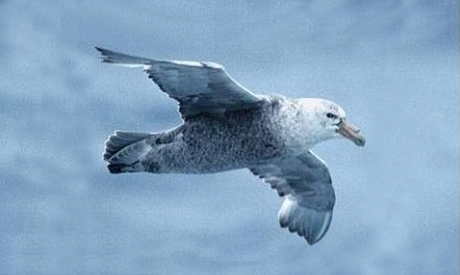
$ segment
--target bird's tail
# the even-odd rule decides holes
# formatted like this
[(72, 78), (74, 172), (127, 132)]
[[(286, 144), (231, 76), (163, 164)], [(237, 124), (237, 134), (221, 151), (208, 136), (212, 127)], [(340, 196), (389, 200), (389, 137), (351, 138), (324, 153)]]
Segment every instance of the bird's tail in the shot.
[(103, 160), (108, 162), (108, 168), (111, 173), (138, 172), (145, 170), (141, 162), (147, 153), (152, 149), (151, 145), (146, 141), (155, 134), (141, 133), (137, 133), (116, 131), (105, 143), (105, 151), (103, 155)]
[(95, 47), (101, 54), (101, 56), (102, 62), (106, 63), (110, 63), (116, 65), (124, 66), (129, 67), (145, 67), (151, 65), (152, 60), (147, 58), (133, 56), (121, 53), (116, 52), (109, 50), (97, 47)]

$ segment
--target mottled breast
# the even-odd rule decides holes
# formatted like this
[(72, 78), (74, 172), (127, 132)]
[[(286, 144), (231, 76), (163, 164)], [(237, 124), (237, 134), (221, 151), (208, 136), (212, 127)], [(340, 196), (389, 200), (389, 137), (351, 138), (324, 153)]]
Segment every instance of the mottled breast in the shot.
[(175, 157), (174, 165), (176, 170), (188, 170), (186, 172), (195, 172), (199, 173), (208, 172), (215, 172), (246, 167), (280, 156), (285, 153), (285, 147), (284, 142), (277, 133), (279, 126), (273, 118), (273, 113), (276, 112), (277, 104), (268, 102), (255, 109), (240, 110), (226, 113), (220, 116), (210, 115), (200, 115), (189, 119), (178, 129), (182, 142), (180, 151), (180, 156)]

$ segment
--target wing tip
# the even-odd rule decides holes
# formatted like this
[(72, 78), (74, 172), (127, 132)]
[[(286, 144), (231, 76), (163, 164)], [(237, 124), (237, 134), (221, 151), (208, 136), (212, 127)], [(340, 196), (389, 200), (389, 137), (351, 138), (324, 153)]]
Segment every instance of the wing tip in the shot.
[(97, 46), (94, 46), (95, 49), (101, 54), (100, 58), (102, 63), (117, 63), (113, 60), (112, 60), (110, 56), (113, 56), (114, 52)]
[(324, 237), (328, 230), (332, 219), (332, 211), (318, 211), (298, 204), (295, 198), (287, 197), (283, 203), (278, 214), (280, 226), (283, 228), (287, 228), (291, 233), (296, 233), (305, 239), (309, 245), (313, 245), (320, 241)]
[(107, 57), (112, 53), (114, 52), (109, 50), (96, 46), (93, 47), (101, 54), (101, 58)]
[(127, 67), (143, 67), (145, 68), (149, 66), (153, 60), (146, 58), (128, 55), (123, 53), (121, 53), (106, 49), (101, 47), (95, 46), (94, 48), (101, 54), (100, 59), (101, 57), (101, 62), (106, 63), (114, 64)]

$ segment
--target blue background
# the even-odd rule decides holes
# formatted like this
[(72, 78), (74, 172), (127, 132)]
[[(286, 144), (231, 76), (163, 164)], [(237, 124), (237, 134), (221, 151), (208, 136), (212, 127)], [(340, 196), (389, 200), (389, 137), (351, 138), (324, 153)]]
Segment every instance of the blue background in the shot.
[[(234, 3), (207, 1), (0, 1), (0, 200), (1, 227), (0, 238), (0, 274), (411, 274), (459, 274), (459, 1), (322, 1), (238, 1)], [(101, 64), (93, 45), (153, 58), (214, 61), (223, 64), (234, 78), (256, 93), (278, 93), (293, 97), (322, 97), (334, 100), (344, 107), (350, 120), (361, 127), (369, 143), (362, 149), (345, 140), (332, 140), (319, 145), (314, 149), (330, 166), (337, 197), (333, 221), (329, 231), (322, 241), (310, 248), (304, 240), (279, 228), (277, 214), (281, 201), (273, 190), (245, 170), (208, 175), (189, 175), (109, 174), (101, 158), (105, 140), (115, 129), (148, 132), (172, 128), (180, 122), (175, 103), (164, 94), (140, 71)]]

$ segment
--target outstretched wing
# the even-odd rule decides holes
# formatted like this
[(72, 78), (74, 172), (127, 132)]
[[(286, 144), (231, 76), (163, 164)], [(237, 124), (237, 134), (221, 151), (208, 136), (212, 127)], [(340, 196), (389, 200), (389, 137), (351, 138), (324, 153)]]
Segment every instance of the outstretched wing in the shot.
[(232, 110), (249, 108), (257, 105), (257, 103), (261, 102), (261, 98), (252, 93), (234, 80), (227, 74), (223, 66), (215, 63), (207, 62), (183, 61), (164, 61), (132, 56), (111, 51), (96, 47), (96, 48), (102, 55), (102, 61), (106, 63), (110, 63), (132, 67), (141, 67), (147, 72), (149, 76), (160, 88), (160, 89), (179, 102), (179, 111), (184, 119), (202, 113), (222, 113), (228, 110)]
[(310, 150), (308, 153), (295, 157), (294, 156), (278, 160), (272, 163), (260, 165), (249, 168), (253, 173), (268, 183), (277, 191), (280, 196), (284, 196), (285, 199), (278, 214), (279, 220), (281, 227), (287, 227), (290, 232), (296, 232), (299, 236), (303, 236), (309, 244), (313, 244), (317, 242), (324, 236), (328, 229), (331, 222), (333, 208), (335, 201), (335, 197), (331, 179), (328, 169), (323, 161), (312, 152)]

